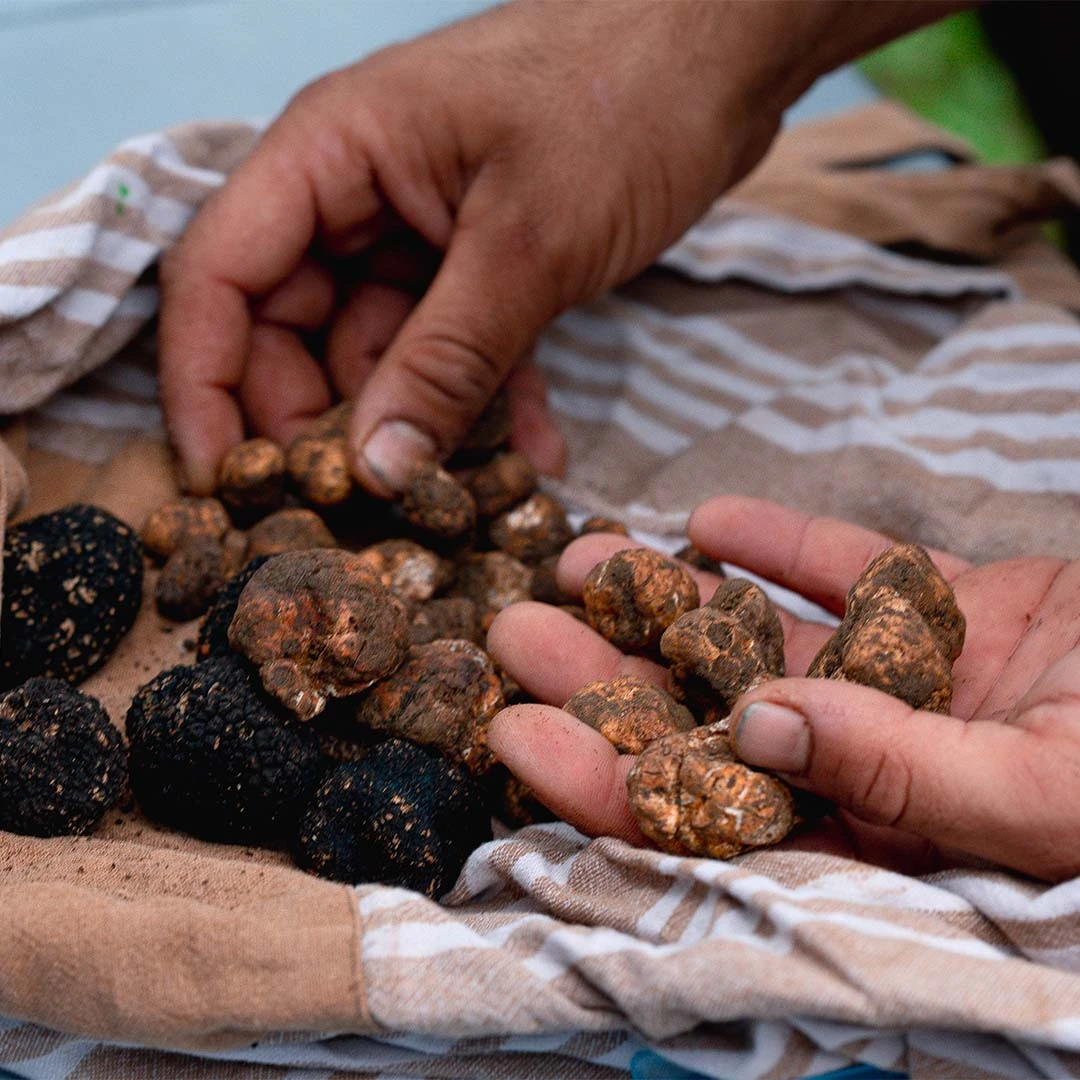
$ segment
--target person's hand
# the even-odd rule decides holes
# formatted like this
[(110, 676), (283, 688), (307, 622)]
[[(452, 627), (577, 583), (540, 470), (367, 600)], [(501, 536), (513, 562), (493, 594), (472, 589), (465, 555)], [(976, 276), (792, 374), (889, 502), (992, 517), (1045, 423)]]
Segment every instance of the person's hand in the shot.
[(944, 10), (940, 3), (882, 3), (860, 12), (838, 1), (796, 6), (660, 0), (578, 0), (571, 4), (517, 2), (380, 53), (314, 82), (294, 99), (220, 191), (211, 198), (162, 265), (161, 392), (166, 421), (189, 489), (209, 492), (222, 454), (248, 432), (287, 442), (336, 399), (357, 399), (349, 434), (356, 476), (381, 495), (400, 489), (414, 461), (449, 454), (515, 365), (526, 364), (509, 383), (515, 443), (544, 471), (558, 471), (565, 450), (547, 415), (543, 386), (526, 361), (540, 329), (556, 314), (641, 271), (764, 153), (784, 109), (817, 75), (855, 52)]
[[(732, 713), (735, 752), (750, 764), (779, 772), (792, 783), (834, 801), (839, 809), (827, 832), (797, 841), (915, 872), (982, 858), (1042, 878), (1056, 881), (1080, 873), (1080, 651), (1080, 563), (1053, 558), (1025, 558), (977, 566), (938, 551), (930, 554), (953, 588), (968, 622), (965, 648), (955, 664), (952, 716), (918, 711), (874, 689), (834, 681), (791, 677), (767, 683), (739, 699)], [(617, 753), (601, 736), (556, 707), (587, 681), (630, 671), (662, 681), (663, 670), (649, 661), (625, 656), (571, 616), (540, 604), (521, 604), (501, 612), (489, 633), (489, 648), (510, 674), (545, 705), (511, 707), (495, 718), (490, 737), (495, 753), (557, 813), (590, 835), (608, 834), (643, 843), (628, 807), (625, 778), (634, 759)], [(724, 496), (701, 505), (690, 519), (689, 536), (703, 552), (788, 588), (842, 616), (846, 591), (868, 562), (893, 542), (883, 535), (835, 519), (816, 518), (761, 500)], [(563, 588), (577, 593), (592, 565), (633, 541), (610, 536), (587, 536), (569, 546), (557, 573)], [(783, 615), (788, 674), (802, 673), (831, 632), (830, 627)], [(699, 575), (703, 598), (710, 596), (717, 579)]]

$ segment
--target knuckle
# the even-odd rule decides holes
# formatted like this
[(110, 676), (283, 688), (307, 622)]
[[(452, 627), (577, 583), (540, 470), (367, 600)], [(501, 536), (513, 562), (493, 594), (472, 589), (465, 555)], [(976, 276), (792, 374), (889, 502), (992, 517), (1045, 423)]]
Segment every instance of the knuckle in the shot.
[(911, 800), (913, 777), (909, 763), (901, 755), (892, 755), (883, 749), (869, 762), (865, 762), (857, 773), (846, 801), (864, 820), (872, 824), (893, 827), (901, 827), (908, 817)]
[(401, 358), (401, 372), (412, 383), (410, 389), (433, 414), (442, 415), (449, 410), (455, 414), (471, 413), (493, 393), (504, 379), (508, 365), (503, 363), (493, 345), (468, 339), (463, 334), (452, 331), (428, 331), (423, 338), (413, 343)]

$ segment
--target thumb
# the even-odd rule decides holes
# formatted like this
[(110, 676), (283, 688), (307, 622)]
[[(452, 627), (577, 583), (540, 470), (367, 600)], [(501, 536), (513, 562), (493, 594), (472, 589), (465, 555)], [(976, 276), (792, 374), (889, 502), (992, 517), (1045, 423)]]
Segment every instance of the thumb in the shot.
[(1076, 738), (1050, 738), (1043, 728), (989, 721), (970, 721), (913, 709), (897, 699), (869, 687), (818, 679), (782, 679), (768, 684), (740, 698), (731, 719), (735, 752), (749, 764), (776, 771), (794, 784), (835, 802), (866, 823), (893, 827), (923, 837), (942, 847), (957, 849), (1051, 880), (1071, 875), (1080, 867), (1080, 816), (1069, 797), (1080, 762)]
[(363, 386), (354, 406), (350, 434), (354, 471), (363, 484), (386, 495), (404, 489), (411, 467), (422, 459), (442, 459), (455, 448), (508, 375), (558, 309), (555, 292), (518, 246), (496, 244), (497, 232), (475, 228), (456, 235), (433, 282)]

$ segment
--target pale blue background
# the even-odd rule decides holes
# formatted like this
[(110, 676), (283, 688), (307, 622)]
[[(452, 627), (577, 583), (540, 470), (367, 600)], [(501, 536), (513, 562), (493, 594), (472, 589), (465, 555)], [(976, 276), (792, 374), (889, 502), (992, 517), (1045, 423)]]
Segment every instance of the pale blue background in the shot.
[[(32, 202), (80, 175), (124, 138), (189, 120), (273, 117), (300, 86), (330, 69), (347, 63), (393, 41), (404, 39), (489, 6), (485, 0), (0, 0), (0, 227)], [(847, 68), (821, 81), (793, 112), (795, 118), (832, 112), (873, 98), (874, 92), (858, 74)]]

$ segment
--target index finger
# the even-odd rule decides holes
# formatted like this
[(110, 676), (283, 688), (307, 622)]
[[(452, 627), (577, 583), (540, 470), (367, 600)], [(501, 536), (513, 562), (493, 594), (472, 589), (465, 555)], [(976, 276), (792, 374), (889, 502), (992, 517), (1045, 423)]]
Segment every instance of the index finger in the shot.
[[(872, 559), (899, 541), (882, 533), (834, 518), (812, 515), (766, 500), (740, 496), (722, 496), (707, 501), (694, 510), (687, 528), (693, 544), (708, 555), (739, 566), (767, 580), (786, 587), (835, 614), (843, 615), (847, 592)], [(972, 567), (966, 560), (934, 549), (927, 549), (936, 567), (949, 581)]]

